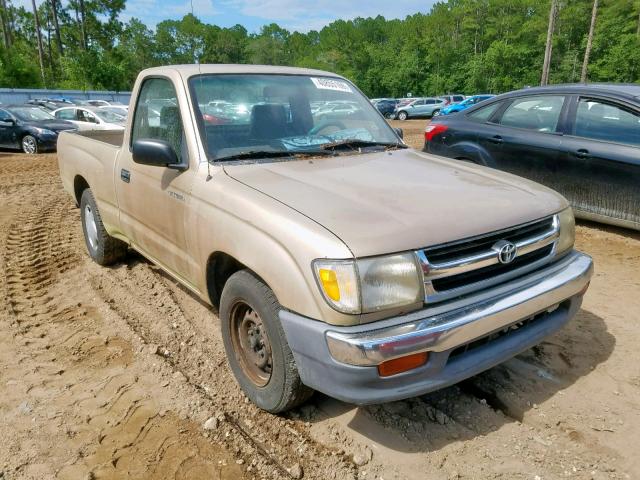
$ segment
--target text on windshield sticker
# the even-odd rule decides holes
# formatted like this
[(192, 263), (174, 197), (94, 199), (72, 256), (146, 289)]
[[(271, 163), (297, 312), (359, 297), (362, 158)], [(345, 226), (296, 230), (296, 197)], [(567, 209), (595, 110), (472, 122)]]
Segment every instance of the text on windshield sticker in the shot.
[(324, 78), (311, 78), (312, 81), (316, 87), (316, 88), (321, 89), (331, 90), (352, 93), (352, 90), (346, 82), (334, 79)]

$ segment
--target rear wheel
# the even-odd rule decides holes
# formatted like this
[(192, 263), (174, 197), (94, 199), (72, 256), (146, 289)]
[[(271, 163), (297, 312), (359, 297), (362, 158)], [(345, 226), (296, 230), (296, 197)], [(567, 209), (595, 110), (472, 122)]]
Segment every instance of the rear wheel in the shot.
[(220, 301), (220, 315), (224, 344), (230, 367), (241, 388), (250, 400), (259, 407), (269, 412), (276, 413), (291, 409), (307, 400), (314, 391), (302, 384), (293, 355), (288, 345), (278, 314), (281, 308), (272, 290), (250, 271), (242, 270), (232, 275), (225, 284)]
[(398, 119), (402, 121), (403, 121), (407, 120), (408, 116), (407, 112), (403, 111), (402, 111), (398, 113)]
[(36, 138), (31, 135), (25, 135), (22, 139), (21, 145), (24, 153), (30, 154), (34, 154), (38, 153), (38, 146)]
[(432, 114), (432, 117), (438, 116), (440, 113), (440, 109), (435, 109)]
[(86, 247), (91, 258), (97, 263), (104, 266), (111, 265), (124, 258), (127, 252), (128, 248), (127, 244), (109, 235), (104, 227), (94, 198), (90, 189), (87, 189), (82, 193), (80, 205), (82, 224)]

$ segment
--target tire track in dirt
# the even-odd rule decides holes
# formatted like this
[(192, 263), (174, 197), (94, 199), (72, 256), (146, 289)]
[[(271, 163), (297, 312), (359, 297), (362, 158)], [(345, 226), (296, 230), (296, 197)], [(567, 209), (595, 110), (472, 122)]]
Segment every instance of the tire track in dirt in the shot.
[[(51, 451), (41, 458), (30, 457), (14, 467), (13, 474), (26, 478), (50, 478), (55, 471), (55, 478), (240, 478), (241, 472), (231, 456), (223, 453), (202, 435), (198, 426), (162, 409), (151, 393), (158, 387), (156, 377), (143, 379), (128, 372), (133, 356), (131, 343), (119, 336), (106, 336), (100, 331), (104, 320), (95, 308), (83, 304), (91, 301), (93, 293), (83, 277), (82, 258), (72, 246), (80, 240), (74, 220), (77, 213), (69, 200), (57, 189), (45, 196), (32, 195), (30, 204), (17, 214), (9, 225), (4, 243), (4, 292), (15, 328), (13, 341), (29, 348), (23, 363), (30, 361), (34, 365), (23, 378), (9, 380), (24, 385), (26, 401), (18, 408), (30, 415), (35, 414), (34, 419), (52, 404), (72, 406), (54, 412), (53, 417), (64, 419), (67, 448), (52, 444)], [(18, 434), (38, 434), (28, 425), (15, 428)], [(9, 444), (9, 448), (19, 455), (22, 445)], [(99, 379), (105, 379), (102, 385), (95, 383)], [(70, 455), (68, 446), (77, 451)]]
[[(213, 438), (229, 443), (259, 471), (269, 464), (274, 465), (280, 474), (289, 477), (289, 473), (296, 464), (301, 466), (306, 478), (357, 478), (357, 470), (349, 457), (315, 441), (308, 433), (308, 428), (291, 419), (271, 415), (248, 403), (226, 365), (226, 357), (218, 331), (219, 327), (217, 319), (209, 309), (190, 298), (191, 307), (183, 307), (178, 297), (186, 295), (176, 284), (157, 269), (134, 255), (127, 265), (108, 270), (100, 269), (92, 280), (94, 289), (110, 307), (132, 327), (157, 355), (186, 377), (188, 382), (198, 388), (207, 399), (211, 409), (219, 412), (219, 421), (226, 426)], [(198, 304), (198, 314), (185, 313), (193, 309), (193, 303)], [(256, 453), (260, 454), (265, 464), (255, 458)]]

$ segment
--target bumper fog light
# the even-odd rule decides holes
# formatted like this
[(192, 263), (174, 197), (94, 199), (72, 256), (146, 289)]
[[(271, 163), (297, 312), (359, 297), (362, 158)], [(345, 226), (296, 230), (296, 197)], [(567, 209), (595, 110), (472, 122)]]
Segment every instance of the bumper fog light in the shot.
[(414, 354), (386, 361), (378, 365), (378, 372), (380, 377), (387, 377), (420, 367), (426, 363), (428, 359), (428, 352), (422, 352)]

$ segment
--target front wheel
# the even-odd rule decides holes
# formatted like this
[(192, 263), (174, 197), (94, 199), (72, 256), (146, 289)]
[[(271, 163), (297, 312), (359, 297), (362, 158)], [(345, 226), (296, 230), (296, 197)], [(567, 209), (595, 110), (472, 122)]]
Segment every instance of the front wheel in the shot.
[(247, 270), (242, 270), (232, 275), (225, 284), (220, 301), (220, 315), (224, 345), (230, 367), (241, 388), (250, 400), (259, 407), (272, 413), (278, 413), (291, 409), (307, 400), (313, 392), (301, 382), (295, 361), (286, 339), (278, 314), (280, 306), (274, 294), (269, 287), (251, 272)]
[(403, 121), (407, 120), (408, 116), (407, 112), (403, 111), (401, 111), (400, 113), (399, 111), (398, 118), (399, 120)]
[(29, 154), (38, 154), (38, 146), (36, 138), (31, 135), (25, 135), (22, 139), (21, 145), (24, 153)]

